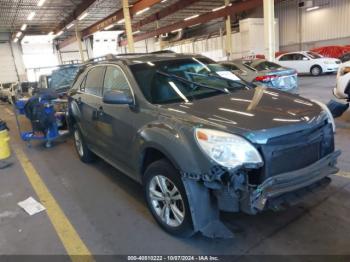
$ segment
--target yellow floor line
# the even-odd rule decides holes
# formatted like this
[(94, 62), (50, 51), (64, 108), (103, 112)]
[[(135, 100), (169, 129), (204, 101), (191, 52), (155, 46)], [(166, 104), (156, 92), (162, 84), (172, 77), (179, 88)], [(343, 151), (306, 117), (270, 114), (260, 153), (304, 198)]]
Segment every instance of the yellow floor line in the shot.
[(85, 245), (76, 231), (48, 189), (38, 173), (25, 154), (20, 148), (14, 147), (15, 154), (16, 154), (21, 165), (26, 175), (39, 198), (41, 203), (45, 206), (49, 218), (62, 243), (66, 250), (72, 261), (77, 262), (84, 261), (94, 261), (93, 256)]

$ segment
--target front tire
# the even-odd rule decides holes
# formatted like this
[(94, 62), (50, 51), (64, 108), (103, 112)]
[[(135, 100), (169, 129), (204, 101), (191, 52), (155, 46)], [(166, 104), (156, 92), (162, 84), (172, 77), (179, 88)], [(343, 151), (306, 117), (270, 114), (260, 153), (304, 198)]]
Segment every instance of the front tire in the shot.
[(159, 225), (167, 232), (173, 235), (183, 237), (191, 237), (194, 233), (192, 219), (187, 197), (185, 189), (181, 179), (181, 174), (166, 159), (162, 159), (151, 164), (146, 170), (144, 176), (145, 197), (149, 208), (153, 216)]
[(81, 161), (85, 163), (90, 163), (95, 159), (95, 155), (89, 149), (84, 141), (83, 137), (78, 127), (75, 125), (73, 130), (74, 138), (74, 142), (76, 151)]
[(313, 66), (310, 71), (311, 75), (314, 76), (320, 76), (323, 72), (322, 73), (322, 68), (320, 66), (316, 65), (317, 66)]

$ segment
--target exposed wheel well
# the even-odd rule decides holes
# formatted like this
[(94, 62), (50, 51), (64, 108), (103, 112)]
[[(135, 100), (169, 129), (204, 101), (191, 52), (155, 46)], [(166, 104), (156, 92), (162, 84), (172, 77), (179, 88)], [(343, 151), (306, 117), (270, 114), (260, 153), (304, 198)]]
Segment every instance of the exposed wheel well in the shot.
[(164, 154), (160, 151), (154, 148), (147, 148), (144, 152), (142, 156), (141, 165), (141, 175), (143, 175), (148, 166), (154, 162), (159, 160), (162, 159), (168, 159), (165, 154)]

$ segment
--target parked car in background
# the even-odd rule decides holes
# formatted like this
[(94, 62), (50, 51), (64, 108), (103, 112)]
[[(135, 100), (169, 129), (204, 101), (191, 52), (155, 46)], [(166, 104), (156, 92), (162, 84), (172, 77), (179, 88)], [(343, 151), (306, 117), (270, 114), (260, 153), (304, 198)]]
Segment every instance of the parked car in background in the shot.
[(350, 101), (350, 61), (341, 65), (338, 71), (337, 78), (337, 82), (333, 92), (336, 97), (340, 99), (348, 99), (346, 100)]
[(19, 84), (17, 83), (9, 83), (0, 86), (0, 99), (5, 102), (12, 103), (12, 97), (16, 97), (19, 90), (19, 88), (18, 90)]
[(51, 75), (41, 75), (39, 78), (38, 84), (38, 88), (43, 89), (50, 88), (51, 79)]
[(277, 63), (281, 65), (286, 67), (295, 69), (298, 73), (305, 74), (310, 74), (314, 76), (318, 76), (324, 73), (328, 73), (337, 72), (338, 69), (341, 62), (339, 59), (331, 58), (327, 58), (320, 55), (316, 53), (307, 51), (303, 51), (301, 52), (296, 52), (288, 53), (281, 55), (277, 59)]
[(350, 61), (350, 53), (347, 53), (343, 54), (339, 59), (343, 62), (341, 63), (345, 63), (349, 61)]
[(198, 231), (209, 237), (232, 237), (232, 233), (220, 220), (219, 211), (257, 213), (270, 209), (277, 209), (293, 202), (310, 192), (314, 192), (330, 182), (328, 176), (338, 171), (335, 165), (339, 152), (334, 150), (334, 119), (325, 105), (288, 93), (265, 87), (251, 87), (226, 68), (203, 56), (166, 53), (118, 56), (104, 61), (85, 64), (69, 92), (69, 123), (73, 130), (77, 154), (83, 162), (89, 162), (97, 155), (143, 185), (148, 206), (157, 223), (169, 233), (180, 236), (190, 236)]
[(296, 70), (284, 67), (275, 63), (262, 59), (247, 60), (241, 59), (228, 62), (221, 62), (221, 64), (227, 67), (235, 74), (239, 76), (248, 82), (251, 82), (255, 84), (269, 87), (283, 91), (286, 91), (292, 93), (298, 93), (298, 78)]

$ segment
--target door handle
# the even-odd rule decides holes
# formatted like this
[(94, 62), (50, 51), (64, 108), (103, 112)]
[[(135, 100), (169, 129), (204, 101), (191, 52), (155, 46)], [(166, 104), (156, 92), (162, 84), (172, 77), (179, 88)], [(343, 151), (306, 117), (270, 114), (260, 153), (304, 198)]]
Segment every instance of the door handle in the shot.
[(76, 100), (77, 104), (80, 105), (82, 104), (82, 100), (81, 97), (78, 97)]
[(103, 116), (104, 115), (104, 111), (102, 106), (101, 105), (98, 109), (98, 116)]

